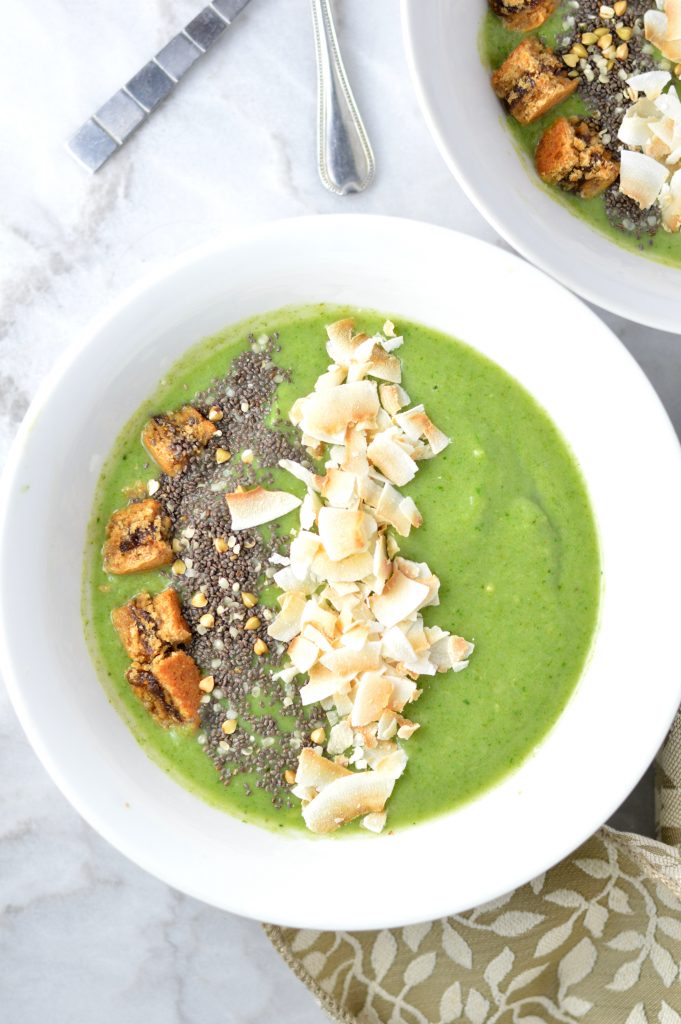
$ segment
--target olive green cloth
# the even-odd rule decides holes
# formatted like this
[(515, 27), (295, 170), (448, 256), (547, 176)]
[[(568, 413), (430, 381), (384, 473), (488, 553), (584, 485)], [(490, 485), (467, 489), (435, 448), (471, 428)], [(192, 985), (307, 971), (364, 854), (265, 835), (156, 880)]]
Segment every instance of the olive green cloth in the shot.
[(447, 1024), (458, 1021), (485, 1024), (681, 1024), (681, 713), (677, 718), (658, 759), (656, 782), (658, 842), (604, 827), (565, 861), (525, 886), (482, 907), (446, 919), (378, 932), (320, 932), (266, 926), (269, 937), (288, 964), (313, 992), (332, 1019), (345, 1024)]

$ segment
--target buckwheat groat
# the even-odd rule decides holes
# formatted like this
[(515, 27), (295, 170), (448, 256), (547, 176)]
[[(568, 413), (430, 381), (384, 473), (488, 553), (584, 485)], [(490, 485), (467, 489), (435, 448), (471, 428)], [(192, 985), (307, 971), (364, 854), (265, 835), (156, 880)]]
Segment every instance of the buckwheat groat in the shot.
[(148, 665), (134, 662), (126, 674), (126, 678), (147, 710), (160, 722), (165, 725), (176, 723), (193, 722), (197, 720), (200, 699), (202, 692), (199, 687), (201, 675), (194, 659), (182, 651), (175, 651), (167, 656), (158, 658)]
[(139, 594), (125, 605), (114, 610), (112, 614), (112, 622), (130, 659), (140, 662), (150, 662), (155, 658), (167, 652), (167, 648), (187, 643), (191, 640), (191, 632), (182, 612), (178, 596), (174, 589), (170, 588), (152, 598), (147, 592)]
[(568, 77), (567, 69), (551, 50), (534, 37), (530, 37), (519, 44), (492, 77), (492, 84), (497, 96), (506, 102), (513, 117), (521, 124), (528, 124), (536, 120), (572, 94), (578, 86), (578, 79)]
[(592, 198), (599, 195), (617, 179), (619, 172), (619, 164), (608, 149), (604, 147), (594, 126), (587, 121), (574, 117), (568, 119), (563, 117), (556, 120), (540, 139), (535, 156), (537, 171), (545, 182), (557, 185), (569, 192), (576, 192), (584, 198)]
[(142, 435), (142, 441), (152, 457), (167, 475), (174, 476), (184, 469), (189, 459), (205, 446), (210, 438), (216, 431), (217, 427), (191, 406), (185, 406), (177, 412), (155, 416), (145, 425)]
[(152, 498), (127, 506), (114, 512), (107, 527), (107, 537), (103, 549), (103, 560), (105, 572), (121, 575), (157, 568), (170, 563), (175, 557), (168, 539), (171, 522), (163, 513), (160, 503)]
[(488, 0), (494, 13), (501, 17), (508, 28), (515, 31), (529, 31), (541, 26), (554, 10), (556, 5), (556, 0)]

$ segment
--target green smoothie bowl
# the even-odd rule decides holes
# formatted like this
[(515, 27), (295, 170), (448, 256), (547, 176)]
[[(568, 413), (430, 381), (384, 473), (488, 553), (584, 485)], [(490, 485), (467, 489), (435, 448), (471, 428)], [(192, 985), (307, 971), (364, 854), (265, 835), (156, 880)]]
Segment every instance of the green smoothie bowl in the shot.
[(630, 319), (676, 333), (681, 333), (681, 62), (681, 39), (669, 38), (681, 32), (681, 6), (676, 24), (677, 0), (614, 0), (604, 5), (596, 0), (477, 0), (466, 4), (440, 0), (424, 5), (415, 0), (401, 0), (406, 49), (419, 102), (431, 132), (445, 160), (480, 212), (524, 256), (588, 300)]
[[(316, 928), (377, 928), (441, 916), (492, 899), (554, 864), (603, 822), (632, 788), (655, 753), (681, 699), (673, 672), (679, 602), (674, 581), (680, 569), (681, 458), (672, 427), (644, 376), (607, 328), (565, 290), (515, 257), (462, 235), (414, 222), (355, 216), (284, 221), (190, 252), (123, 297), (70, 352), (27, 415), (6, 473), (0, 523), (2, 656), (9, 692), (29, 738), (56, 783), (89, 823), (132, 860), (177, 888), (230, 911), (267, 921)], [(494, 856), (498, 834), (504, 835), (504, 858)]]

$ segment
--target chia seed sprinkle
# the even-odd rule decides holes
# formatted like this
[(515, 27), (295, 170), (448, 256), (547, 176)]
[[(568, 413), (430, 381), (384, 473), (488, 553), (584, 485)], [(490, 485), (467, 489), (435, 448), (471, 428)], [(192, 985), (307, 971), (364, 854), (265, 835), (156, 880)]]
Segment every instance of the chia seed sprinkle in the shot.
[[(619, 18), (604, 20), (601, 16), (602, 0), (571, 0), (566, 6), (566, 15), (563, 21), (563, 32), (557, 38), (557, 50), (564, 55), (582, 41), (582, 36), (604, 26), (613, 34), (615, 44), (621, 41), (616, 35), (618, 28), (631, 28), (632, 32), (627, 42), (628, 56), (624, 59), (607, 60), (596, 44), (587, 46), (588, 56), (580, 59), (576, 68), (580, 81), (578, 93), (589, 110), (589, 116), (598, 129), (602, 142), (616, 152), (620, 148), (617, 139), (622, 119), (631, 101), (627, 91), (626, 80), (633, 75), (656, 69), (672, 70), (670, 62), (656, 60), (652, 46), (645, 39), (642, 16), (654, 5), (651, 0), (628, 0), (626, 12)], [(640, 242), (640, 247), (656, 233), (660, 225), (659, 208), (641, 210), (636, 203), (621, 193), (616, 183), (604, 193), (605, 211), (612, 226), (621, 231), (634, 235)]]
[[(171, 585), (176, 588), (193, 635), (188, 651), (205, 674), (214, 675), (215, 688), (201, 699), (199, 742), (226, 786), (240, 780), (245, 795), (251, 795), (253, 786), (270, 793), (274, 807), (294, 806), (283, 772), (296, 766), (298, 749), (312, 745), (309, 734), (326, 722), (322, 709), (302, 707), (297, 687), (272, 678), (286, 651), (285, 645), (273, 642), (266, 632), (269, 615), (259, 600), (268, 600), (266, 571), (271, 556), (283, 542), (272, 526), (259, 530), (232, 531), (225, 491), (272, 482), (272, 470), (283, 457), (310, 465), (306, 452), (294, 442), (287, 424), (279, 418), (271, 423), (278, 385), (292, 376), (274, 362), (278, 335), (269, 338), (251, 339), (249, 348), (235, 358), (227, 375), (196, 396), (192, 403), (203, 415), (222, 413), (219, 431), (198, 454), (194, 452), (184, 471), (173, 477), (161, 475), (156, 496), (172, 520), (174, 540), (180, 547), (180, 556), (187, 568), (183, 576), (168, 575)], [(254, 457), (252, 464), (235, 458), (219, 464), (214, 455), (219, 446), (234, 454), (250, 448)], [(259, 595), (257, 606), (246, 608), (239, 594)], [(226, 743), (223, 723), (235, 718), (238, 724)], [(253, 651), (257, 640), (267, 645), (268, 654), (259, 658)], [(207, 604), (195, 608), (190, 599), (200, 590)], [(257, 628), (245, 629), (245, 620), (258, 619)], [(224, 550), (216, 549), (215, 539), (225, 538)], [(211, 627), (199, 623), (208, 615), (215, 621)]]

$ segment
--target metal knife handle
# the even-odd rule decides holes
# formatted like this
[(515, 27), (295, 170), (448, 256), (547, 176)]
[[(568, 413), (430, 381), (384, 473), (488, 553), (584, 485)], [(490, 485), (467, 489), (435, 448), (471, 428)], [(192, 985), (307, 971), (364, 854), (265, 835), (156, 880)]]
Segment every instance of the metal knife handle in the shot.
[(350, 87), (337, 40), (330, 0), (311, 0), (318, 69), (318, 161), (321, 180), (327, 189), (339, 195), (363, 191), (373, 180), (375, 165), (372, 148)]
[(94, 173), (116, 152), (170, 93), (195, 62), (213, 46), (250, 0), (213, 0), (150, 61), (88, 119), (68, 141), (67, 146), (72, 156), (88, 170)]

